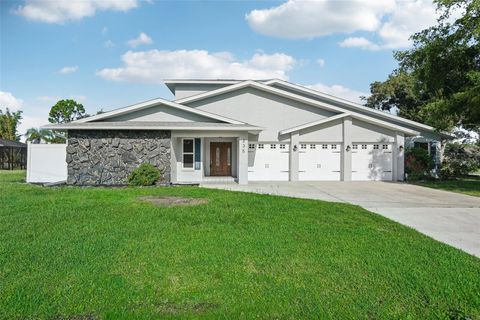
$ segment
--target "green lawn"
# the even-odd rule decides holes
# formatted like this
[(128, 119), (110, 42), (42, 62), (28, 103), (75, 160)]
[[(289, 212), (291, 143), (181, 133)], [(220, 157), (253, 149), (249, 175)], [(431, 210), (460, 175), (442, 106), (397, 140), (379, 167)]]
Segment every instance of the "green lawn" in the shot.
[(418, 183), (420, 185), (433, 188), (438, 189), (470, 195), (480, 197), (480, 176), (471, 175), (471, 176), (466, 177), (455, 180), (440, 181), (429, 181)]
[[(356, 206), (290, 198), (212, 190), (192, 187), (148, 188), (47, 188), (23, 184), (23, 172), (0, 172), (0, 319), (168, 319), (173, 318), (274, 319), (329, 318), (343, 319), (356, 318), (386, 319), (401, 318), (480, 319), (480, 260)], [(210, 203), (192, 207), (159, 207), (137, 200), (140, 195), (163, 195), (206, 198)]]

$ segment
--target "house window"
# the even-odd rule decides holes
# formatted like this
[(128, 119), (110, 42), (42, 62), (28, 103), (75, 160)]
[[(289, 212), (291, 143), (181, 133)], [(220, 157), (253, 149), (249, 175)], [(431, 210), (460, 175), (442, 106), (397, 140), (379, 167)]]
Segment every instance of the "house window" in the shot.
[(271, 144), (270, 147), (272, 149), (276, 149), (276, 144)]
[(353, 149), (356, 150), (358, 149), (358, 145), (357, 144), (353, 144)]
[(286, 145), (285, 144), (281, 144), (279, 145), (280, 149), (285, 149)]
[(367, 145), (366, 144), (362, 144), (361, 147), (361, 149), (365, 149), (363, 150), (367, 149)]
[(328, 145), (326, 144), (322, 144), (322, 149), (328, 149)]
[(421, 148), (427, 151), (428, 153), (429, 147), (429, 143), (427, 142), (414, 142), (414, 148)]
[(194, 159), (194, 139), (184, 139), (183, 142), (183, 168), (192, 169), (193, 169)]
[(258, 149), (264, 149), (264, 144), (258, 144)]
[(379, 149), (379, 145), (378, 144), (374, 144), (373, 147), (374, 150), (378, 150)]
[(314, 144), (310, 144), (310, 149), (315, 149), (316, 147), (316, 145)]
[(382, 148), (383, 150), (387, 150), (388, 149), (388, 145), (384, 144), (383, 146), (382, 144)]
[(336, 144), (332, 144), (331, 147), (331, 149), (337, 149), (337, 145)]
[(249, 149), (255, 149), (255, 144), (249, 144)]
[(300, 145), (301, 149), (306, 149), (307, 147), (307, 145), (306, 144), (302, 144)]
[(230, 166), (231, 164), (231, 151), (229, 146), (227, 149), (227, 165)]

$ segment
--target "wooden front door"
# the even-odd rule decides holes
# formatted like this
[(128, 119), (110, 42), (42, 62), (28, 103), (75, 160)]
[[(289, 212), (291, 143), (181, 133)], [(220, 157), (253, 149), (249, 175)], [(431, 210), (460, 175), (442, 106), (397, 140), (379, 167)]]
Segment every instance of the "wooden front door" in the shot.
[(232, 149), (232, 142), (211, 142), (210, 147), (210, 176), (231, 176)]

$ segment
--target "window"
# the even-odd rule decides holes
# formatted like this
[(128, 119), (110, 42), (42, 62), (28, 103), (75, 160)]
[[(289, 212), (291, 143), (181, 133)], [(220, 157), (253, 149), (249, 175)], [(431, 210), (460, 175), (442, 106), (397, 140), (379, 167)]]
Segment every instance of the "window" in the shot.
[(328, 145), (326, 144), (322, 144), (322, 149), (328, 149)]
[(331, 149), (337, 149), (337, 145), (336, 144), (332, 144), (331, 147)]
[(427, 142), (414, 142), (414, 148), (421, 148), (427, 151), (429, 150), (429, 143)]
[(388, 149), (388, 145), (384, 144), (383, 146), (382, 144), (382, 148), (383, 150), (387, 150)]
[(271, 144), (270, 147), (272, 149), (276, 149), (276, 144)]
[(378, 150), (379, 149), (379, 145), (378, 144), (374, 144), (373, 147), (374, 150)]
[(280, 149), (285, 149), (286, 147), (286, 145), (285, 144), (281, 144), (279, 145)]
[(231, 164), (231, 151), (229, 146), (227, 149), (227, 165), (230, 166)]
[(310, 149), (315, 149), (316, 147), (316, 145), (314, 144), (310, 144)]
[(255, 149), (255, 144), (249, 144), (249, 149)]
[(358, 149), (358, 145), (357, 144), (353, 144), (353, 149), (356, 150)]
[(215, 166), (218, 167), (220, 166), (220, 147), (216, 147), (215, 156)]
[(306, 149), (307, 147), (307, 145), (305, 144), (301, 144), (300, 147), (302, 149)]
[(183, 142), (183, 168), (193, 169), (194, 159), (194, 139), (184, 139)]
[(365, 149), (363, 150), (367, 149), (367, 145), (366, 144), (362, 144), (361, 147), (361, 149)]
[(264, 144), (258, 144), (258, 149), (264, 149)]

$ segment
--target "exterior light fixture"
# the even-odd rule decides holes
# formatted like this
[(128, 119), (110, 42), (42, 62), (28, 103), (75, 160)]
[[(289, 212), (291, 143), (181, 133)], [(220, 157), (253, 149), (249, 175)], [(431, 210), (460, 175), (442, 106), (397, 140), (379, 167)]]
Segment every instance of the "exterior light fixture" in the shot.
[(348, 146), (347, 144), (346, 151), (349, 152), (351, 148), (349, 144)]
[(400, 152), (403, 151), (404, 148), (402, 144), (401, 146), (400, 144), (399, 149)]
[(297, 150), (297, 145), (294, 145), (293, 147), (293, 151), (296, 152)]

